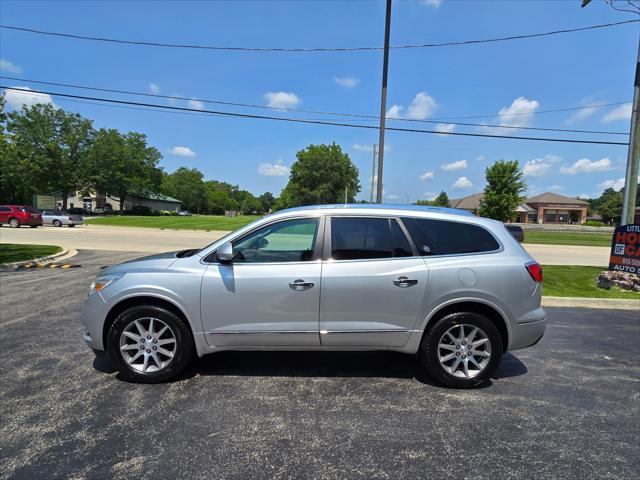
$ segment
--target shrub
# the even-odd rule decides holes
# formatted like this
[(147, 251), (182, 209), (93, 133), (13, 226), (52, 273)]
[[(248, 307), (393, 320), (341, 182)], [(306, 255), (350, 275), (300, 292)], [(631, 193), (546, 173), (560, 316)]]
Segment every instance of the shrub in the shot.
[(142, 205), (134, 205), (131, 211), (133, 215), (141, 215), (150, 216), (154, 214), (150, 207)]
[(606, 225), (603, 222), (594, 220), (588, 220), (581, 224), (585, 226), (598, 227), (602, 227)]
[(172, 212), (167, 210), (161, 210), (160, 213), (161, 216), (171, 216), (172, 214)]

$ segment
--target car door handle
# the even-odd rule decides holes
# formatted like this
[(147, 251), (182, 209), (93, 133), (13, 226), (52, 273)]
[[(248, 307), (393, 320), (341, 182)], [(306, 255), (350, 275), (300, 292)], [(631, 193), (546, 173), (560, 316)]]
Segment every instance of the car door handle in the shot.
[(290, 288), (297, 291), (302, 291), (313, 287), (314, 283), (310, 282), (306, 282), (302, 279), (298, 279), (293, 282), (289, 283)]
[(411, 279), (407, 278), (409, 277), (402, 276), (395, 280), (393, 281), (394, 285), (395, 285), (402, 288), (406, 288), (417, 284), (419, 280)]

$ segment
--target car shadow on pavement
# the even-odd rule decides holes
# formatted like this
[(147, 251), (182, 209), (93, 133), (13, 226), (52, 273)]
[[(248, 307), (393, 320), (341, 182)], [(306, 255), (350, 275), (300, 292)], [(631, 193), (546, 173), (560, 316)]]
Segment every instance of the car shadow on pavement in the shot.
[[(336, 378), (361, 377), (412, 379), (431, 386), (441, 386), (429, 377), (415, 356), (394, 352), (372, 351), (348, 352), (338, 352), (250, 351), (225, 351), (195, 359), (191, 366), (175, 380), (180, 381), (197, 375), (206, 376), (275, 376), (298, 377), (332, 377)], [(513, 377), (525, 374), (527, 370), (526, 366), (511, 353), (505, 353), (500, 366), (492, 378), (496, 379)], [(483, 387), (491, 386), (490, 379)]]

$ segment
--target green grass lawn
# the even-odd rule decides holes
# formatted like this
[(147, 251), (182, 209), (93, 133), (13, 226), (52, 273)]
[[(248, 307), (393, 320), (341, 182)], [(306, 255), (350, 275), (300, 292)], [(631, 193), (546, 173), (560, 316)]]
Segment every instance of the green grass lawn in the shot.
[(524, 234), (525, 238), (524, 243), (535, 244), (579, 245), (588, 246), (604, 246), (611, 247), (612, 234), (585, 233), (571, 232), (534, 232), (525, 230)]
[(54, 254), (62, 251), (62, 247), (47, 245), (28, 245), (4, 243), (0, 243), (0, 263), (9, 263), (34, 259)]
[(257, 216), (247, 215), (235, 217), (231, 217), (207, 215), (194, 215), (190, 217), (172, 216), (114, 216), (89, 217), (85, 217), (85, 221), (91, 224), (100, 225), (118, 226), (141, 227), (171, 229), (203, 230), (210, 231), (218, 230), (221, 231), (233, 231), (261, 217)]
[(543, 284), (543, 295), (548, 296), (571, 297), (612, 298), (635, 299), (640, 299), (640, 293), (625, 291), (617, 287), (613, 287), (609, 290), (607, 290), (597, 287), (596, 280), (600, 272), (607, 269), (598, 267), (578, 266), (570, 266), (544, 265), (543, 270), (544, 281)]

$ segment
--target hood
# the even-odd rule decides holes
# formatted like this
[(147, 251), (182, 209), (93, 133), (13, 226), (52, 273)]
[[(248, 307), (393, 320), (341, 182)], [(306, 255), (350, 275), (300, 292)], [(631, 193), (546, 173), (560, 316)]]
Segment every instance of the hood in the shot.
[(148, 270), (164, 270), (170, 266), (175, 262), (180, 251), (174, 251), (142, 257), (126, 261), (122, 263), (111, 266), (101, 271), (100, 274), (109, 273)]

